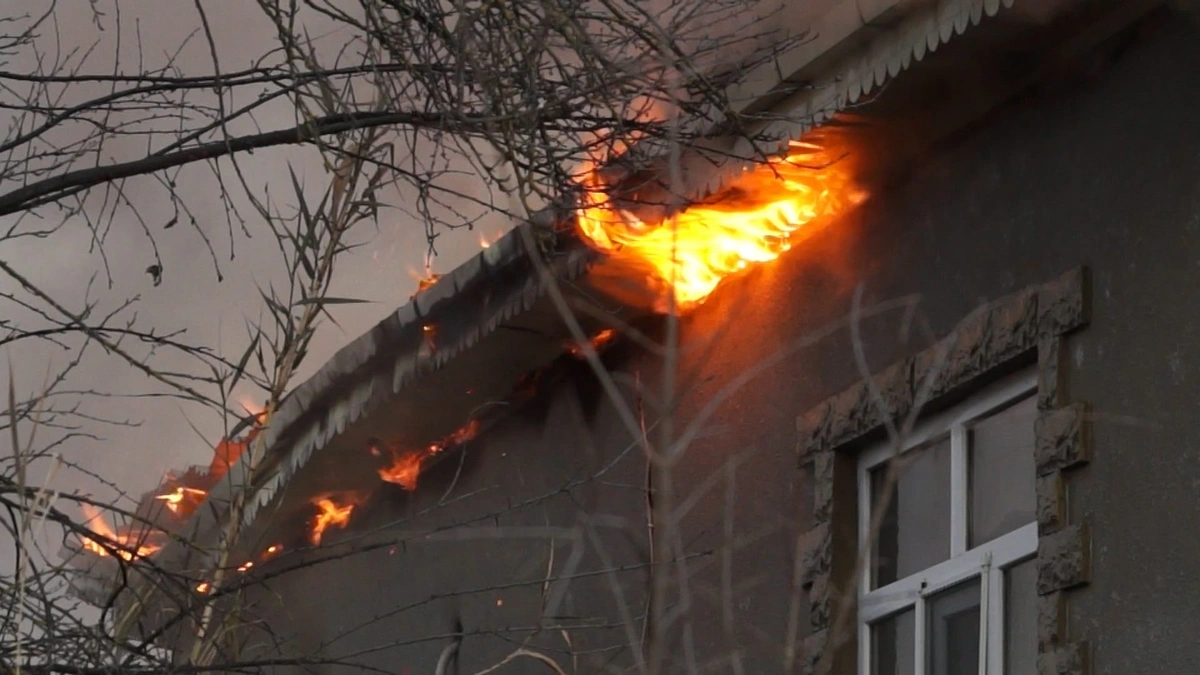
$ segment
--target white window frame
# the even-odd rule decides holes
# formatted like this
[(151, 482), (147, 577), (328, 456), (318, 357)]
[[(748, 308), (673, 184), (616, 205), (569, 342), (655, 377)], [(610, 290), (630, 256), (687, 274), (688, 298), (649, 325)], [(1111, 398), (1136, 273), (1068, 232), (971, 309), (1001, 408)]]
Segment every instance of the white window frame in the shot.
[(1037, 550), (1038, 538), (1036, 521), (969, 550), (968, 538), (968, 429), (972, 422), (1036, 393), (1037, 372), (1022, 372), (1004, 379), (949, 410), (929, 418), (916, 425), (899, 450), (901, 455), (949, 431), (951, 442), (951, 552), (947, 560), (876, 589), (871, 589), (872, 577), (870, 523), (873, 506), (871, 502), (871, 471), (896, 456), (896, 445), (884, 442), (863, 451), (859, 457), (857, 470), (859, 550), (867, 561), (858, 584), (858, 670), (861, 675), (870, 675), (872, 667), (871, 624), (905, 610), (913, 609), (915, 629), (915, 673), (926, 674), (926, 638), (928, 599), (940, 591), (977, 577), (981, 578), (980, 621), (980, 675), (1004, 675), (1005, 570), (1033, 557)]

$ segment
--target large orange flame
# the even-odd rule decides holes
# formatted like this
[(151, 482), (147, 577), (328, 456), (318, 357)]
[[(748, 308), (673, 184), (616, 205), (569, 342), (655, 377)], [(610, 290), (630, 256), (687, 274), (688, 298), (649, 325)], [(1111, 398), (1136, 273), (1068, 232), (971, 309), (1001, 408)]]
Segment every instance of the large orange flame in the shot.
[(128, 532), (118, 534), (108, 523), (106, 519), (95, 506), (86, 503), (81, 505), (85, 519), (84, 524), (96, 534), (100, 540), (80, 535), (81, 544), (85, 550), (101, 557), (106, 557), (114, 554), (127, 562), (151, 556), (161, 548), (161, 544), (156, 544), (145, 540), (147, 532), (135, 534)]
[(659, 223), (648, 223), (613, 203), (606, 192), (607, 187), (597, 171), (588, 171), (581, 180), (585, 189), (584, 203), (577, 213), (577, 226), (588, 241), (601, 251), (635, 256), (651, 264), (658, 284), (668, 284), (673, 290), (676, 309), (685, 310), (703, 302), (724, 278), (757, 263), (770, 262), (791, 247), (794, 234), (813, 220), (831, 216), (862, 200), (865, 195), (854, 186), (847, 161), (829, 161), (823, 152), (809, 144), (793, 143), (785, 157), (774, 159), (747, 172), (704, 204), (693, 206)]

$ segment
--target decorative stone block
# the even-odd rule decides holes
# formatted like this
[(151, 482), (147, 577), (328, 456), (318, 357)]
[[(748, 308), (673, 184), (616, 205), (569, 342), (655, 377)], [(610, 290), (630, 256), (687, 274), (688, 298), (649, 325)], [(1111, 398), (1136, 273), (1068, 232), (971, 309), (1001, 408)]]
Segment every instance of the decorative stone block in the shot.
[(811, 472), (813, 491), (813, 518), (816, 523), (828, 523), (832, 517), (834, 486), (834, 471), (835, 455), (833, 451), (827, 450), (814, 455)]
[(1055, 471), (1043, 476), (1039, 476), (1036, 481), (1036, 510), (1039, 535), (1044, 536), (1054, 533), (1064, 526), (1067, 518), (1066, 511), (1066, 488), (1061, 472)]
[(811, 529), (801, 537), (798, 548), (798, 553), (801, 557), (801, 577), (800, 581), (802, 588), (810, 588), (818, 576), (828, 576), (832, 558), (832, 538), (830, 525), (826, 523), (817, 526)]
[(1086, 675), (1090, 672), (1089, 663), (1089, 650), (1087, 642), (1075, 642), (1049, 651), (1038, 653), (1038, 675)]
[(824, 447), (836, 447), (864, 434), (878, 424), (879, 418), (871, 402), (866, 385), (860, 381), (829, 400), (830, 408), (821, 436)]
[(912, 369), (913, 359), (906, 358), (892, 365), (875, 376), (876, 391), (882, 402), (882, 411), (879, 402), (872, 397), (871, 402), (877, 416), (876, 424), (883, 424), (886, 418), (899, 422), (900, 418), (909, 412), (913, 403)]
[(1043, 336), (1063, 335), (1086, 325), (1090, 317), (1090, 275), (1086, 267), (1080, 267), (1067, 273), (1055, 280), (1042, 285), (1038, 300), (1038, 317), (1039, 333)]
[(1038, 380), (1037, 403), (1039, 410), (1045, 411), (1060, 408), (1066, 404), (1067, 398), (1065, 377), (1066, 373), (1065, 352), (1062, 339), (1057, 336), (1052, 337), (1043, 337), (1038, 344)]
[(1062, 592), (1055, 592), (1047, 595), (1039, 595), (1036, 599), (1038, 620), (1037, 624), (1039, 652), (1051, 651), (1058, 645), (1065, 641), (1066, 632), (1066, 612), (1065, 599)]
[(985, 348), (990, 332), (991, 312), (983, 308), (974, 312), (958, 326), (954, 332), (946, 338), (944, 344), (931, 348), (936, 352), (943, 348), (945, 356), (939, 367), (936, 361), (932, 364), (935, 370), (934, 383), (931, 394), (935, 398), (945, 394), (996, 365), (986, 362)]
[(835, 599), (828, 574), (815, 576), (812, 586), (808, 589), (810, 627), (814, 631), (820, 631), (829, 627)]
[(1036, 347), (1038, 334), (1038, 289), (1028, 289), (1007, 297), (993, 305), (990, 311), (987, 340), (982, 345), (983, 353), (981, 357), (985, 363), (996, 364), (1006, 361)]
[(824, 401), (797, 418), (797, 426), (800, 464), (802, 465), (810, 461), (813, 454), (827, 448), (822, 447), (820, 435), (825, 427), (830, 408), (828, 401)]
[(1082, 525), (1072, 525), (1053, 534), (1039, 538), (1037, 555), (1038, 593), (1044, 595), (1086, 584), (1090, 579), (1090, 553), (1091, 543), (1088, 529)]
[(823, 665), (830, 661), (824, 658), (827, 644), (827, 630), (818, 630), (811, 634), (802, 641), (801, 652), (798, 659), (802, 666), (801, 672), (805, 675), (816, 675), (818, 666), (822, 666), (822, 672), (828, 672), (830, 667)]
[(1086, 403), (1076, 403), (1061, 409), (1041, 413), (1035, 424), (1035, 432), (1036, 438), (1035, 453), (1038, 475), (1044, 475), (1057, 470), (1070, 468), (1086, 463), (1090, 458), (1090, 410)]

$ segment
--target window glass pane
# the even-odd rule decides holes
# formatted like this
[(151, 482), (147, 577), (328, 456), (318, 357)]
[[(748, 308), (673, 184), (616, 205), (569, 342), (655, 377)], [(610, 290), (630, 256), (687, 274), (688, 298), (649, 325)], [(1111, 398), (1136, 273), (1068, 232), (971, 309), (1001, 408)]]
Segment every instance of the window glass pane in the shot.
[(1010, 675), (1036, 675), (1037, 639), (1036, 580), (1037, 576), (1035, 560), (1031, 559), (1010, 568), (1005, 572), (1005, 674)]
[(977, 675), (979, 671), (980, 649), (980, 614), (981, 592), (980, 579), (958, 585), (930, 597), (928, 608), (928, 661), (930, 675)]
[[(888, 503), (872, 549), (874, 587), (879, 587), (905, 577), (948, 559), (950, 554), (950, 440), (948, 436), (926, 446), (906, 452), (897, 459), (899, 470), (894, 492)], [(880, 502), (886, 483), (888, 469), (886, 463), (873, 470), (871, 475), (872, 509)]]
[(1034, 443), (1034, 424), (1036, 413), (1036, 398), (1029, 397), (976, 422), (970, 428), (969, 478), (970, 500), (970, 546), (974, 547), (1013, 531), (1035, 520), (1036, 514)]
[(915, 675), (915, 614), (910, 610), (880, 621), (872, 626), (872, 638), (871, 675)]

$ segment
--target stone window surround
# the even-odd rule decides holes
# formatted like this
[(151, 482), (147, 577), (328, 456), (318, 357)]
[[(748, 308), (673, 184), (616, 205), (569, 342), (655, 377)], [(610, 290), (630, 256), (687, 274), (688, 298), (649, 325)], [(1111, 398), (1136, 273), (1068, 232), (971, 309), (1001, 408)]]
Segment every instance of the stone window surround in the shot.
[[(800, 463), (813, 480), (813, 527), (801, 536), (797, 546), (800, 570), (792, 596), (808, 602), (810, 633), (802, 645), (802, 673), (856, 674), (855, 568), (858, 564), (856, 450), (883, 436), (885, 419), (903, 421), (920, 399), (922, 413), (944, 408), (1016, 369), (1036, 362), (1038, 415), (1035, 425), (1035, 448), (1038, 537), (1038, 673), (1085, 675), (1090, 671), (1090, 651), (1086, 642), (1070, 639), (1065, 603), (1071, 590), (1086, 585), (1090, 579), (1090, 536), (1087, 522), (1070, 523), (1067, 512), (1068, 478), (1089, 460), (1091, 448), (1090, 413), (1085, 402), (1071, 402), (1065, 377), (1066, 341), (1069, 334), (1087, 325), (1090, 313), (1089, 271), (1081, 266), (1049, 282), (1035, 285), (986, 305), (965, 318), (950, 335), (929, 348), (900, 361), (817, 405), (797, 419)], [(830, 640), (835, 628), (842, 639)]]

